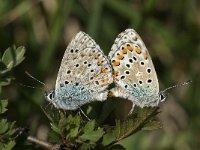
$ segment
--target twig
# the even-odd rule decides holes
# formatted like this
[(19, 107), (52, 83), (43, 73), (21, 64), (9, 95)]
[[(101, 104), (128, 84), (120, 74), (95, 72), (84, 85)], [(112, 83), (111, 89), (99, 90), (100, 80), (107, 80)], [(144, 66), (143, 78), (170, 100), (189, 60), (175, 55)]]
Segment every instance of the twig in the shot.
[(27, 139), (28, 141), (39, 145), (49, 150), (59, 150), (61, 146), (62, 145), (57, 144), (53, 144), (45, 141), (43, 141), (32, 136), (28, 136)]

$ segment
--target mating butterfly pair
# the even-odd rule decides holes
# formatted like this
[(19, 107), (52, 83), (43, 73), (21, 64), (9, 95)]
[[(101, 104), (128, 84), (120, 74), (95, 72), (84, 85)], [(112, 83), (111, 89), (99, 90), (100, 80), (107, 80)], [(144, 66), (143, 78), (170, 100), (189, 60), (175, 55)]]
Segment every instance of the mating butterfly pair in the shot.
[[(64, 54), (58, 74), (55, 87), (55, 90), (51, 91), (47, 96), (47, 100), (51, 102), (55, 107), (67, 110), (73, 110), (78, 108), (84, 104), (94, 101), (102, 101), (107, 100), (108, 92), (114, 96), (124, 98), (132, 101), (133, 105), (136, 105), (140, 107), (151, 106), (157, 106), (159, 102), (163, 101), (167, 96), (162, 92), (159, 92), (159, 86), (156, 72), (152, 61), (147, 49), (139, 35), (132, 29), (128, 29), (119, 34), (114, 43), (109, 54), (108, 59), (100, 48), (90, 36), (83, 32), (78, 32), (68, 46)], [(108, 86), (113, 82), (115, 83), (115, 87), (109, 91)]]

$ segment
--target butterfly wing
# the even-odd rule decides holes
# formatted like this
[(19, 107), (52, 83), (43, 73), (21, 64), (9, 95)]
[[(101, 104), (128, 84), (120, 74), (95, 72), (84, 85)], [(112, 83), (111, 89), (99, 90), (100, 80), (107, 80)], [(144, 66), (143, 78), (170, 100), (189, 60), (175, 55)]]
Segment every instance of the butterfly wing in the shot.
[(128, 29), (123, 32), (119, 34), (114, 43), (109, 54), (109, 58), (113, 67), (114, 81), (117, 86), (113, 91), (116, 91), (112, 94), (119, 97), (127, 98), (132, 101), (137, 105), (142, 107), (150, 105), (154, 105), (151, 99), (155, 96), (153, 95), (158, 95), (159, 91), (159, 86), (157, 76), (154, 67), (153, 63), (146, 47), (142, 40), (135, 30), (131, 29)]
[(102, 101), (107, 98), (107, 86), (113, 82), (111, 65), (101, 49), (90, 36), (83, 32), (79, 32), (74, 38), (68, 46), (64, 54), (58, 74), (56, 82), (55, 92), (56, 102), (59, 108), (68, 109), (75, 109), (80, 106), (91, 101), (97, 101), (95, 100)]

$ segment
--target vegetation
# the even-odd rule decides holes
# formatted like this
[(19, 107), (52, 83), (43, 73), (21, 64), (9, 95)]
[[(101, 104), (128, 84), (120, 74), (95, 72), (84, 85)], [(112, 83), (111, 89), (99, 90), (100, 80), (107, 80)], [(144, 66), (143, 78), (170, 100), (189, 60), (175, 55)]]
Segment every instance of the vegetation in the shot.
[[(0, 110), (0, 149), (41, 149), (45, 145), (51, 147), (82, 149), (173, 149), (198, 149), (199, 145), (199, 128), (200, 124), (199, 119), (200, 108), (199, 97), (200, 53), (200, 30), (199, 9), (200, 3), (196, 0), (177, 0), (173, 1), (167, 0), (162, 1), (154, 0), (139, 1), (133, 0), (99, 0), (91, 1), (87, 0), (79, 1), (70, 0), (48, 1), (19, 0), (13, 1), (9, 0), (5, 1), (1, 0), (0, 5)], [(45, 87), (29, 77), (24, 73), (27, 71), (53, 89), (55, 82), (57, 73), (64, 51), (71, 38), (80, 30), (84, 31), (93, 37), (107, 55), (113, 42), (117, 35), (127, 28), (133, 28), (139, 33), (146, 45), (152, 57), (159, 79), (161, 89), (186, 81), (190, 79), (194, 82), (188, 86), (183, 86), (170, 91), (170, 95), (166, 102), (162, 103), (159, 110), (156, 108), (146, 108), (142, 109), (136, 108), (133, 115), (129, 116), (127, 114), (130, 107), (130, 102), (117, 99), (110, 99), (102, 103), (97, 102), (87, 105), (82, 108), (91, 120), (89, 120), (82, 115), (78, 115), (78, 111), (63, 112), (50, 107), (45, 100), (44, 95)], [(24, 47), (18, 47), (22, 45), (26, 47), (26, 54)], [(28, 88), (26, 85), (37, 88)], [(154, 130), (160, 128), (162, 123), (162, 129)], [(33, 141), (37, 139), (41, 139), (38, 141)], [(14, 44), (18, 46), (10, 46)]]

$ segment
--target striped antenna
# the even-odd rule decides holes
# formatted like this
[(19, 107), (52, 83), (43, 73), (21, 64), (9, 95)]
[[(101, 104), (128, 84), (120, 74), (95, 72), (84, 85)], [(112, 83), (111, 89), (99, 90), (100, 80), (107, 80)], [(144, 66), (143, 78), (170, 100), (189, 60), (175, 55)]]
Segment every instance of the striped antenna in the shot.
[(165, 93), (167, 91), (172, 89), (175, 88), (186, 85), (192, 83), (192, 80), (187, 80), (189, 81), (186, 81), (182, 83), (169, 87), (162, 91), (160, 92)]
[(44, 86), (46, 86), (44, 87), (48, 90), (46, 91), (50, 91), (50, 88), (43, 82), (39, 80), (33, 76), (27, 71), (25, 71), (26, 75), (30, 77), (31, 78)]

